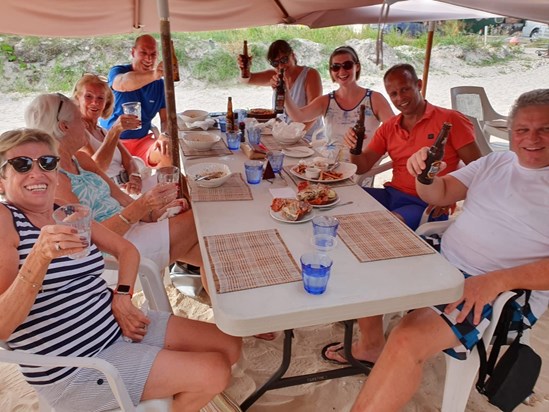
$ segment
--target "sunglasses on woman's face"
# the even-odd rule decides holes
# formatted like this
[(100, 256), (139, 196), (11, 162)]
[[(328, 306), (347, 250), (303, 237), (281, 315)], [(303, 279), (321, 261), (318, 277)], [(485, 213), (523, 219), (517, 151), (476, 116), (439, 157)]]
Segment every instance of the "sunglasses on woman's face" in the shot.
[(270, 63), (272, 67), (276, 68), (281, 64), (287, 64), (289, 61), (289, 56), (284, 56), (277, 60), (271, 60)]
[(57, 156), (49, 155), (45, 155), (35, 159), (29, 158), (31, 157), (21, 156), (6, 160), (0, 166), (1, 171), (8, 163), (12, 166), (16, 172), (24, 174), (29, 172), (32, 168), (34, 162), (36, 162), (43, 171), (49, 172), (53, 171), (57, 169), (58, 163), (60, 158)]
[(346, 61), (342, 63), (333, 63), (330, 67), (331, 71), (335, 72), (339, 72), (339, 71), (342, 67), (344, 70), (348, 70), (352, 69), (355, 64), (355, 62), (351, 61)]

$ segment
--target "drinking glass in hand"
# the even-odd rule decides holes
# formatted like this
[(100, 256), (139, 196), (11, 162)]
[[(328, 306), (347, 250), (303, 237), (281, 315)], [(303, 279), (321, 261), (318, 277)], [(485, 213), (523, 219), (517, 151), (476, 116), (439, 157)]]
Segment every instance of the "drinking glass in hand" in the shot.
[(56, 209), (53, 214), (53, 218), (57, 224), (62, 225), (69, 226), (77, 230), (79, 237), (88, 245), (85, 249), (76, 253), (68, 255), (69, 258), (74, 259), (78, 259), (86, 257), (89, 253), (89, 248), (91, 240), (91, 221), (92, 216), (90, 208), (88, 206), (80, 204), (67, 204)]
[(179, 171), (178, 167), (174, 166), (168, 166), (157, 169), (156, 176), (157, 174), (157, 181), (159, 184), (166, 183), (179, 183)]

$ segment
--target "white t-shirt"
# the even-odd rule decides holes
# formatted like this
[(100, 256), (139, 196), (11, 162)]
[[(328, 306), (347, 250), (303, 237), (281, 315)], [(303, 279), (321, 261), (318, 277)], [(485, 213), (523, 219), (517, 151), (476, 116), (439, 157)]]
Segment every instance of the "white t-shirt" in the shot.
[[(455, 266), (471, 275), (475, 275), (530, 263), (549, 257), (549, 167), (538, 169), (528, 169), (521, 166), (514, 152), (494, 152), (471, 163), (467, 166), (449, 174), (462, 182), (468, 189), (462, 213), (444, 234), (440, 252)], [(549, 301), (549, 292), (533, 292), (530, 301), (532, 311), (537, 318), (547, 309)]]
[[(118, 147), (116, 147), (113, 154), (112, 160), (106, 172), (105, 172), (109, 178), (119, 175), (124, 168), (122, 162), (122, 156), (120, 151)], [(98, 139), (92, 134), (90, 132), (86, 131), (90, 145), (97, 151), (103, 142)], [(107, 131), (101, 127), (103, 135), (106, 135)]]

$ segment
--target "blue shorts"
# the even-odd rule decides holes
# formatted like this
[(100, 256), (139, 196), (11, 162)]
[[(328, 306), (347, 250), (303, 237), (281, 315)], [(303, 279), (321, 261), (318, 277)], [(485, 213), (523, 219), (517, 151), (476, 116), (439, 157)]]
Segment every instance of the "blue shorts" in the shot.
[[(428, 205), (418, 197), (400, 191), (392, 187), (387, 187), (383, 188), (364, 188), (367, 192), (386, 208), (390, 211), (398, 214), (403, 218), (407, 226), (414, 230), (416, 230), (419, 225), (423, 213)], [(448, 215), (443, 215), (437, 218), (429, 217), (429, 221), (441, 221), (448, 220)]]
[[(460, 360), (465, 360), (470, 351), (476, 344), (482, 336), (492, 320), (493, 308), (492, 304), (486, 304), (483, 308), (481, 316), (481, 320), (478, 325), (473, 325), (473, 319), (474, 315), (473, 311), (469, 312), (465, 320), (460, 323), (456, 323), (456, 319), (464, 304), (460, 304), (452, 313), (448, 314), (444, 313), (447, 304), (442, 304), (431, 307), (434, 311), (438, 313), (441, 317), (450, 327), (460, 342), (458, 346), (443, 350), (446, 354)], [(514, 312), (510, 330), (518, 330), (519, 323), (523, 320), (522, 307), (517, 301), (513, 301)], [(526, 319), (523, 326), (526, 328), (532, 327), (537, 320), (531, 311), (527, 311), (524, 315)], [(465, 279), (471, 276), (463, 273)]]

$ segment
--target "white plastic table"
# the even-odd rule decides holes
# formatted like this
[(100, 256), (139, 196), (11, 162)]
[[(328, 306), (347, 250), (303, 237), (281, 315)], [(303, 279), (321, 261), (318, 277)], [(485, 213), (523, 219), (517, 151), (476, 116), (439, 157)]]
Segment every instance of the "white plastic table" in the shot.
[[(285, 329), (286, 334), (283, 364), (268, 383), (268, 389), (261, 388), (241, 405), (245, 411), (266, 390), (340, 376), (327, 373), (314, 374), (303, 379), (286, 378), (280, 379), (289, 364), (291, 352), (291, 329), (406, 310), (455, 301), (462, 295), (463, 275), (437, 253), (426, 255), (362, 263), (352, 253), (341, 240), (335, 250), (328, 252), (334, 261), (326, 293), (316, 296), (306, 293), (301, 282), (297, 282), (220, 294), (216, 293), (210, 264), (204, 242), (204, 236), (244, 232), (276, 228), (299, 266), (299, 257), (311, 248), (312, 223), (288, 224), (274, 220), (269, 213), (272, 196), (269, 190), (274, 187), (295, 186), (288, 176), (277, 177), (272, 184), (267, 181), (251, 186), (253, 201), (192, 202), (200, 244), (216, 323), (221, 330), (233, 336), (248, 336)], [(381, 210), (382, 206), (357, 185), (335, 188), (343, 203), (352, 200), (352, 204), (325, 211), (316, 209), (316, 213), (332, 215)], [(195, 160), (183, 159), (184, 165), (207, 161), (224, 163), (230, 167), (231, 171), (244, 173), (243, 163), (248, 158), (239, 150), (234, 155)], [(349, 368), (347, 375), (365, 372), (360, 363), (350, 362), (356, 365)], [(349, 352), (352, 335), (352, 324), (348, 321), (349, 334), (346, 338)], [(286, 157), (285, 164), (295, 163), (299, 160)]]

